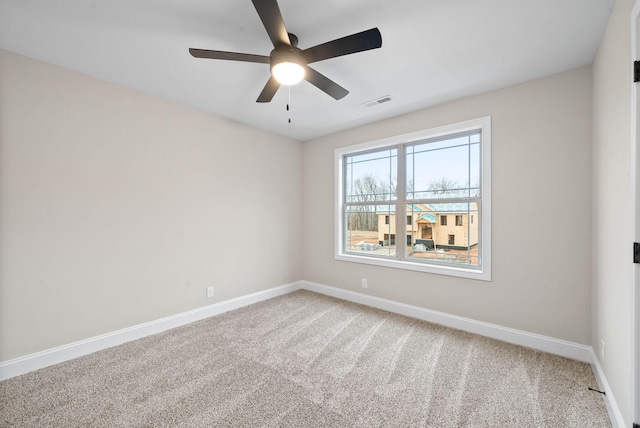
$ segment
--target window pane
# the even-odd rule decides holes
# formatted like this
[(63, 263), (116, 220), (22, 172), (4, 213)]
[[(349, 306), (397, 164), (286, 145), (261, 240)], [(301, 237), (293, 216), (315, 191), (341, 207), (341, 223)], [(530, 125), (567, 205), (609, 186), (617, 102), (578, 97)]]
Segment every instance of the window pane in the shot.
[(395, 256), (395, 207), (391, 205), (384, 205), (362, 206), (346, 206), (345, 219), (346, 231), (344, 251), (360, 253), (375, 256)]
[(461, 197), (475, 197), (478, 192), (480, 172), (480, 133), (470, 135), (456, 136), (409, 146), (406, 149), (406, 178), (407, 200)]
[(478, 226), (479, 222), (479, 213), (475, 202), (467, 203), (451, 203), (407, 204), (407, 212), (413, 212), (415, 221), (411, 227), (407, 226), (407, 232), (411, 239), (410, 245), (407, 246), (407, 256), (415, 261), (434, 261), (479, 266), (478, 250), (479, 240)]
[(345, 156), (345, 203), (356, 202), (382, 201), (395, 200), (396, 196), (397, 170), (397, 149), (385, 149), (385, 150), (362, 154)]

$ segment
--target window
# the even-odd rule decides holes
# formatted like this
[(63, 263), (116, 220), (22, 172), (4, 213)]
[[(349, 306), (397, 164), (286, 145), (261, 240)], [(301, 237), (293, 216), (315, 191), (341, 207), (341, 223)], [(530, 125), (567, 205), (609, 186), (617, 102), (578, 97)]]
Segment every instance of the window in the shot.
[[(339, 260), (479, 279), (490, 280), (490, 117), (483, 118), (357, 145), (336, 150), (336, 244), (335, 257)], [(406, 216), (406, 222), (396, 221), (396, 213)], [(455, 225), (448, 226), (449, 214), (455, 219)], [(407, 238), (395, 240), (398, 235)]]

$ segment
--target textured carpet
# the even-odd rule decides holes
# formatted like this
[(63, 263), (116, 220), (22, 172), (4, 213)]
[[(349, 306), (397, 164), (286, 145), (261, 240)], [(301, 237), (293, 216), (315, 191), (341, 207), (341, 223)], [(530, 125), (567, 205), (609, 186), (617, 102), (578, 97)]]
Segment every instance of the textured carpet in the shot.
[(40, 427), (69, 427), (90, 426), (119, 427), (166, 426), (197, 427), (227, 426), (354, 427), (611, 427), (601, 394), (586, 389), (597, 386), (590, 365), (305, 291), (296, 292), (24, 375), (0, 383), (1, 426)]

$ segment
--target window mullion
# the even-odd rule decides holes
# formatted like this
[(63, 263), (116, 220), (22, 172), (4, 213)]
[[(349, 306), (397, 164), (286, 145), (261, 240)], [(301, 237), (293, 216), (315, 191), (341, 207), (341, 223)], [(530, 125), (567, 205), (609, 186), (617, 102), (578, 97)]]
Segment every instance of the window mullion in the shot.
[(406, 214), (406, 163), (405, 148), (403, 145), (399, 145), (397, 151), (396, 205), (396, 217), (395, 231), (396, 237), (395, 241), (396, 249), (396, 259), (406, 259), (406, 221), (404, 221)]

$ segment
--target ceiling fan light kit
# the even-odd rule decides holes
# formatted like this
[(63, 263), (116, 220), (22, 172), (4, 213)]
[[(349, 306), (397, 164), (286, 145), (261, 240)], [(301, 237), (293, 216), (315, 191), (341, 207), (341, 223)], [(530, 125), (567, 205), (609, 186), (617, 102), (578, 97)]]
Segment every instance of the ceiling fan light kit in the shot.
[(382, 39), (379, 30), (375, 28), (338, 39), (303, 50), (297, 48), (298, 40), (296, 36), (287, 32), (278, 4), (276, 0), (251, 0), (273, 44), (274, 48), (269, 56), (201, 49), (189, 49), (190, 54), (194, 57), (199, 58), (218, 59), (270, 64), (271, 70), (271, 75), (256, 102), (263, 103), (270, 102), (281, 85), (291, 86), (304, 79), (337, 100), (346, 96), (349, 91), (307, 65), (319, 61), (382, 47)]
[(272, 67), (271, 72), (275, 79), (282, 85), (289, 86), (294, 85), (300, 82), (304, 77), (304, 68), (300, 65), (296, 63), (290, 62), (283, 62), (276, 64)]
[(288, 86), (298, 84), (305, 76), (305, 71), (306, 63), (299, 53), (291, 51), (274, 49), (270, 55), (271, 61), (271, 74), (280, 84)]

